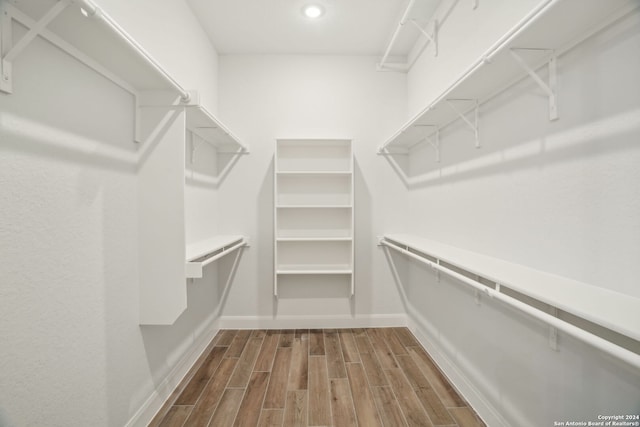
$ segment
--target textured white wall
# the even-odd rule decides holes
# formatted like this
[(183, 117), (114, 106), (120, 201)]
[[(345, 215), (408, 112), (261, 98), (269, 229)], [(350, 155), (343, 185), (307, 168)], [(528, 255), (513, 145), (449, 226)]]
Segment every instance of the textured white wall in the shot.
[[(392, 133), (403, 117), (405, 97), (405, 75), (390, 73), (376, 73), (375, 58), (362, 57), (298, 56), (220, 56), (220, 109), (230, 127), (239, 129), (251, 147), (251, 155), (239, 162), (219, 191), (223, 211), (221, 228), (232, 231), (247, 231), (251, 240), (251, 247), (246, 253), (224, 312), (225, 316), (260, 317), (270, 319), (277, 314), (276, 319), (288, 316), (363, 316), (403, 313), (396, 289), (390, 286), (390, 274), (382, 264), (382, 253), (376, 249), (374, 237), (391, 225), (398, 223), (403, 214), (406, 190), (395, 178), (383, 159), (375, 154), (376, 147), (384, 136)], [(276, 307), (272, 296), (273, 282), (273, 158), (276, 138), (353, 138), (355, 158), (356, 260), (356, 295), (353, 310), (347, 298), (327, 298), (322, 295), (314, 298), (281, 299)]]
[[(483, 148), (473, 149), (473, 135), (459, 121), (441, 132), (441, 164), (435, 163), (433, 150), (426, 145), (418, 148), (406, 170), (417, 182), (409, 190), (409, 225), (413, 233), (442, 242), (536, 268), (637, 297), (640, 250), (640, 148), (638, 141), (640, 134), (640, 13), (636, 12), (558, 59), (560, 120), (548, 122), (547, 99), (529, 78), (480, 107), (480, 136)], [(599, 413), (639, 413), (640, 374), (568, 337), (560, 337), (560, 352), (554, 352), (547, 346), (547, 327), (490, 301), (475, 306), (473, 293), (445, 278), (438, 284), (430, 269), (414, 265), (405, 284), (417, 322), (439, 352), (447, 357), (503, 416), (507, 425), (531, 426), (552, 425), (554, 421), (595, 420)]]
[[(137, 204), (136, 149), (133, 140), (133, 97), (46, 42), (36, 38), (14, 62), (14, 93), (0, 95), (0, 313), (0, 426), (45, 425), (84, 426), (124, 426), (155, 392), (161, 393), (166, 377), (211, 325), (221, 293), (215, 267), (207, 269), (207, 279), (188, 285), (188, 308), (172, 327), (140, 327), (138, 323)], [(129, 31), (188, 89), (198, 88), (209, 109), (216, 107), (216, 54), (183, 2), (146, 2), (150, 15), (139, 13), (140, 2), (104, 1), (99, 3)], [(209, 209), (216, 191), (206, 188), (186, 203)], [(213, 162), (207, 155), (198, 161)]]
[[(496, 42), (542, 0), (493, 0), (489, 2), (480, 2), (477, 8), (473, 10), (471, 1), (443, 0), (433, 17), (439, 21), (438, 42), (438, 57), (433, 57), (434, 47), (428, 45), (408, 74), (408, 117), (412, 117), (424, 108), (440, 94), (442, 89), (452, 84), (474, 62), (479, 59), (490, 46)], [(419, 43), (412, 54), (421, 46)]]

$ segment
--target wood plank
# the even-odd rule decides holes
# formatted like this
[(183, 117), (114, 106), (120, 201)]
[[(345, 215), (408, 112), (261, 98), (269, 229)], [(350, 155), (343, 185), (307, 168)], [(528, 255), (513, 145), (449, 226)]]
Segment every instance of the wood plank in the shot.
[(450, 408), (449, 410), (459, 427), (485, 427), (485, 424), (470, 407), (461, 407), (459, 408)]
[(219, 332), (220, 336), (216, 342), (216, 346), (230, 346), (238, 331), (239, 330), (223, 330)]
[(234, 357), (240, 357), (245, 346), (251, 335), (251, 330), (239, 330), (236, 334), (225, 356), (225, 357), (229, 358)]
[(397, 400), (402, 411), (409, 426), (433, 426), (421, 404), (401, 369), (398, 368), (385, 371)]
[(407, 423), (390, 386), (385, 386), (383, 387), (372, 387), (374, 398), (380, 413), (383, 425), (388, 426), (407, 426)]
[(295, 332), (295, 330), (281, 330), (280, 332), (280, 336), (279, 347), (283, 347), (287, 348), (292, 346), (293, 341)]
[(383, 386), (388, 385), (387, 379), (381, 367), (375, 354), (371, 353), (362, 353), (360, 355), (362, 362), (363, 367), (367, 376), (370, 386)]
[(360, 359), (354, 335), (351, 330), (342, 330), (339, 332), (339, 336), (344, 359), (345, 363), (356, 362), (360, 362)]
[(175, 403), (177, 405), (194, 405), (203, 390), (222, 360), (227, 349), (227, 347), (214, 347), (206, 358), (203, 363), (191, 379), (178, 398)]
[(167, 413), (160, 424), (160, 427), (182, 427), (185, 421), (191, 413), (193, 406), (172, 406)]
[(395, 333), (398, 337), (400, 341), (405, 347), (420, 346), (418, 341), (408, 328), (404, 327), (400, 327), (396, 328), (392, 328)]
[(262, 405), (266, 390), (269, 377), (269, 372), (253, 372), (240, 406), (235, 421), (234, 426), (239, 427), (255, 427), (259, 421), (262, 409)]
[(333, 422), (333, 426), (338, 427), (348, 427), (352, 426), (357, 427), (357, 425), (353, 402), (350, 389), (349, 382), (346, 378), (335, 378), (330, 380), (330, 386), (331, 408)]
[(220, 365), (214, 374), (214, 379), (207, 384), (185, 424), (191, 427), (206, 427), (209, 423), (211, 417), (217, 407), (237, 363), (238, 359), (233, 358), (229, 359), (225, 358)]
[(251, 334), (251, 338), (263, 338), (266, 336), (267, 332), (268, 331), (263, 329), (259, 329), (257, 330), (253, 330)]
[(408, 347), (409, 354), (423, 373), (438, 395), (443, 404), (448, 408), (455, 407), (462, 407), (467, 406), (465, 401), (459, 395), (446, 378), (437, 367), (433, 361), (421, 347)]
[(258, 423), (258, 427), (281, 427), (283, 423), (284, 411), (283, 409), (263, 409)]
[(347, 373), (350, 384), (351, 391), (358, 423), (361, 426), (382, 426), (381, 421), (378, 414), (372, 394), (367, 382), (364, 370), (361, 364), (355, 363), (347, 364)]
[(395, 332), (390, 328), (383, 328), (377, 330), (379, 335), (384, 338), (387, 345), (390, 349), (394, 355), (406, 355), (407, 351), (405, 347), (401, 342)]
[(306, 390), (308, 383), (308, 352), (309, 345), (308, 336), (301, 335), (303, 337), (294, 339), (292, 350), (292, 357), (287, 388), (289, 390)]
[(291, 391), (287, 392), (287, 396), (283, 423), (283, 427), (307, 427), (307, 401), (308, 399), (306, 390), (298, 390), (296, 391)]
[(320, 356), (325, 355), (324, 340), (323, 331), (318, 329), (311, 329), (309, 332), (309, 356)]
[(451, 416), (433, 388), (416, 364), (411, 356), (407, 355), (396, 355), (397, 361), (415, 392), (423, 407), (429, 416), (434, 425), (454, 425), (455, 421)]
[(227, 387), (237, 387), (242, 388), (246, 387), (254, 367), (255, 362), (262, 345), (263, 338), (250, 338), (246, 346), (239, 359), (238, 364), (230, 381)]
[(308, 406), (308, 426), (326, 426), (331, 424), (330, 395), (327, 372), (326, 356), (310, 356), (308, 361), (309, 365)]
[(338, 334), (335, 330), (324, 330), (325, 353), (326, 353), (328, 376), (330, 378), (346, 378), (346, 371)]
[(371, 344), (378, 359), (383, 369), (394, 369), (398, 368), (397, 364), (393, 355), (393, 354), (387, 345), (384, 336), (380, 333), (376, 332), (372, 329), (368, 329), (367, 332), (370, 338)]
[(232, 426), (242, 400), (245, 390), (236, 388), (227, 388), (224, 392), (219, 404), (212, 416), (209, 426)]
[(279, 331), (268, 331), (265, 337), (259, 354), (254, 367), (254, 371), (271, 371), (272, 366), (280, 336)]
[(292, 349), (291, 347), (279, 347), (277, 350), (269, 384), (264, 401), (263, 407), (266, 409), (280, 409), (285, 407), (287, 385), (290, 367), (291, 363)]
[(367, 335), (365, 334), (361, 334), (355, 337), (358, 351), (361, 354), (370, 354), (374, 352), (373, 348), (369, 339)]

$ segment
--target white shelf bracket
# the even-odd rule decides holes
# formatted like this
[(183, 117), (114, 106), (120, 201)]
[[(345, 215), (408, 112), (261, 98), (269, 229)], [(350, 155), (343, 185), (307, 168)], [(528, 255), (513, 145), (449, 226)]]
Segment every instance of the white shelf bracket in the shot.
[(479, 4), (479, 0), (472, 0), (472, 8), (473, 10), (477, 9)]
[[(510, 53), (514, 59), (540, 87), (548, 97), (549, 101), (549, 120), (556, 120), (559, 118), (557, 106), (557, 58), (553, 50), (545, 49), (512, 48), (511, 48)], [(543, 81), (543, 80), (535, 71), (517, 52), (523, 50), (544, 50), (552, 52), (548, 62), (548, 84)]]
[(0, 33), (2, 39), (0, 44), (1, 51), (0, 72), (1, 70), (0, 90), (8, 93), (12, 93), (12, 64), (14, 59), (37, 37), (46, 29), (47, 25), (57, 17), (70, 4), (69, 0), (58, 0), (39, 20), (32, 25), (24, 36), (13, 45), (12, 34), (12, 16), (9, 12), (6, 2), (1, 2), (1, 16), (0, 23), (2, 26)]
[(418, 29), (418, 31), (432, 43), (434, 47), (434, 56), (437, 57), (438, 55), (438, 21), (437, 19), (433, 21), (433, 29), (431, 34), (426, 31), (414, 18), (409, 21)]
[[(479, 101), (476, 99), (446, 99), (447, 105), (449, 105), (452, 110), (469, 126), (474, 133), (475, 143), (475, 148), (480, 148), (479, 133), (479, 128), (478, 124), (479, 120)], [(474, 102), (474, 120), (473, 122), (468, 119), (465, 113), (464, 113), (457, 108), (455, 104), (456, 101)]]

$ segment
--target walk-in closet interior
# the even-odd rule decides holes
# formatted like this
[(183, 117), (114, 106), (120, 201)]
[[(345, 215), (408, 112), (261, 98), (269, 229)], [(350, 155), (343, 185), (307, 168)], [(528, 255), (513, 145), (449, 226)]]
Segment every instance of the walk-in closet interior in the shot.
[(0, 0), (0, 427), (231, 426), (455, 426), (459, 427), (640, 426), (640, 0)]

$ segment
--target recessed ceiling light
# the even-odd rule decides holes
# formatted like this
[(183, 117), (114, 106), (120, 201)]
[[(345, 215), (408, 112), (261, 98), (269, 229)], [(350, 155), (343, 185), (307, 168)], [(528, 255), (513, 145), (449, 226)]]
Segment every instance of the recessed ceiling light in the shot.
[(316, 19), (320, 17), (324, 14), (324, 8), (321, 6), (317, 4), (310, 4), (305, 6), (304, 6), (302, 10), (304, 16), (310, 19)]

